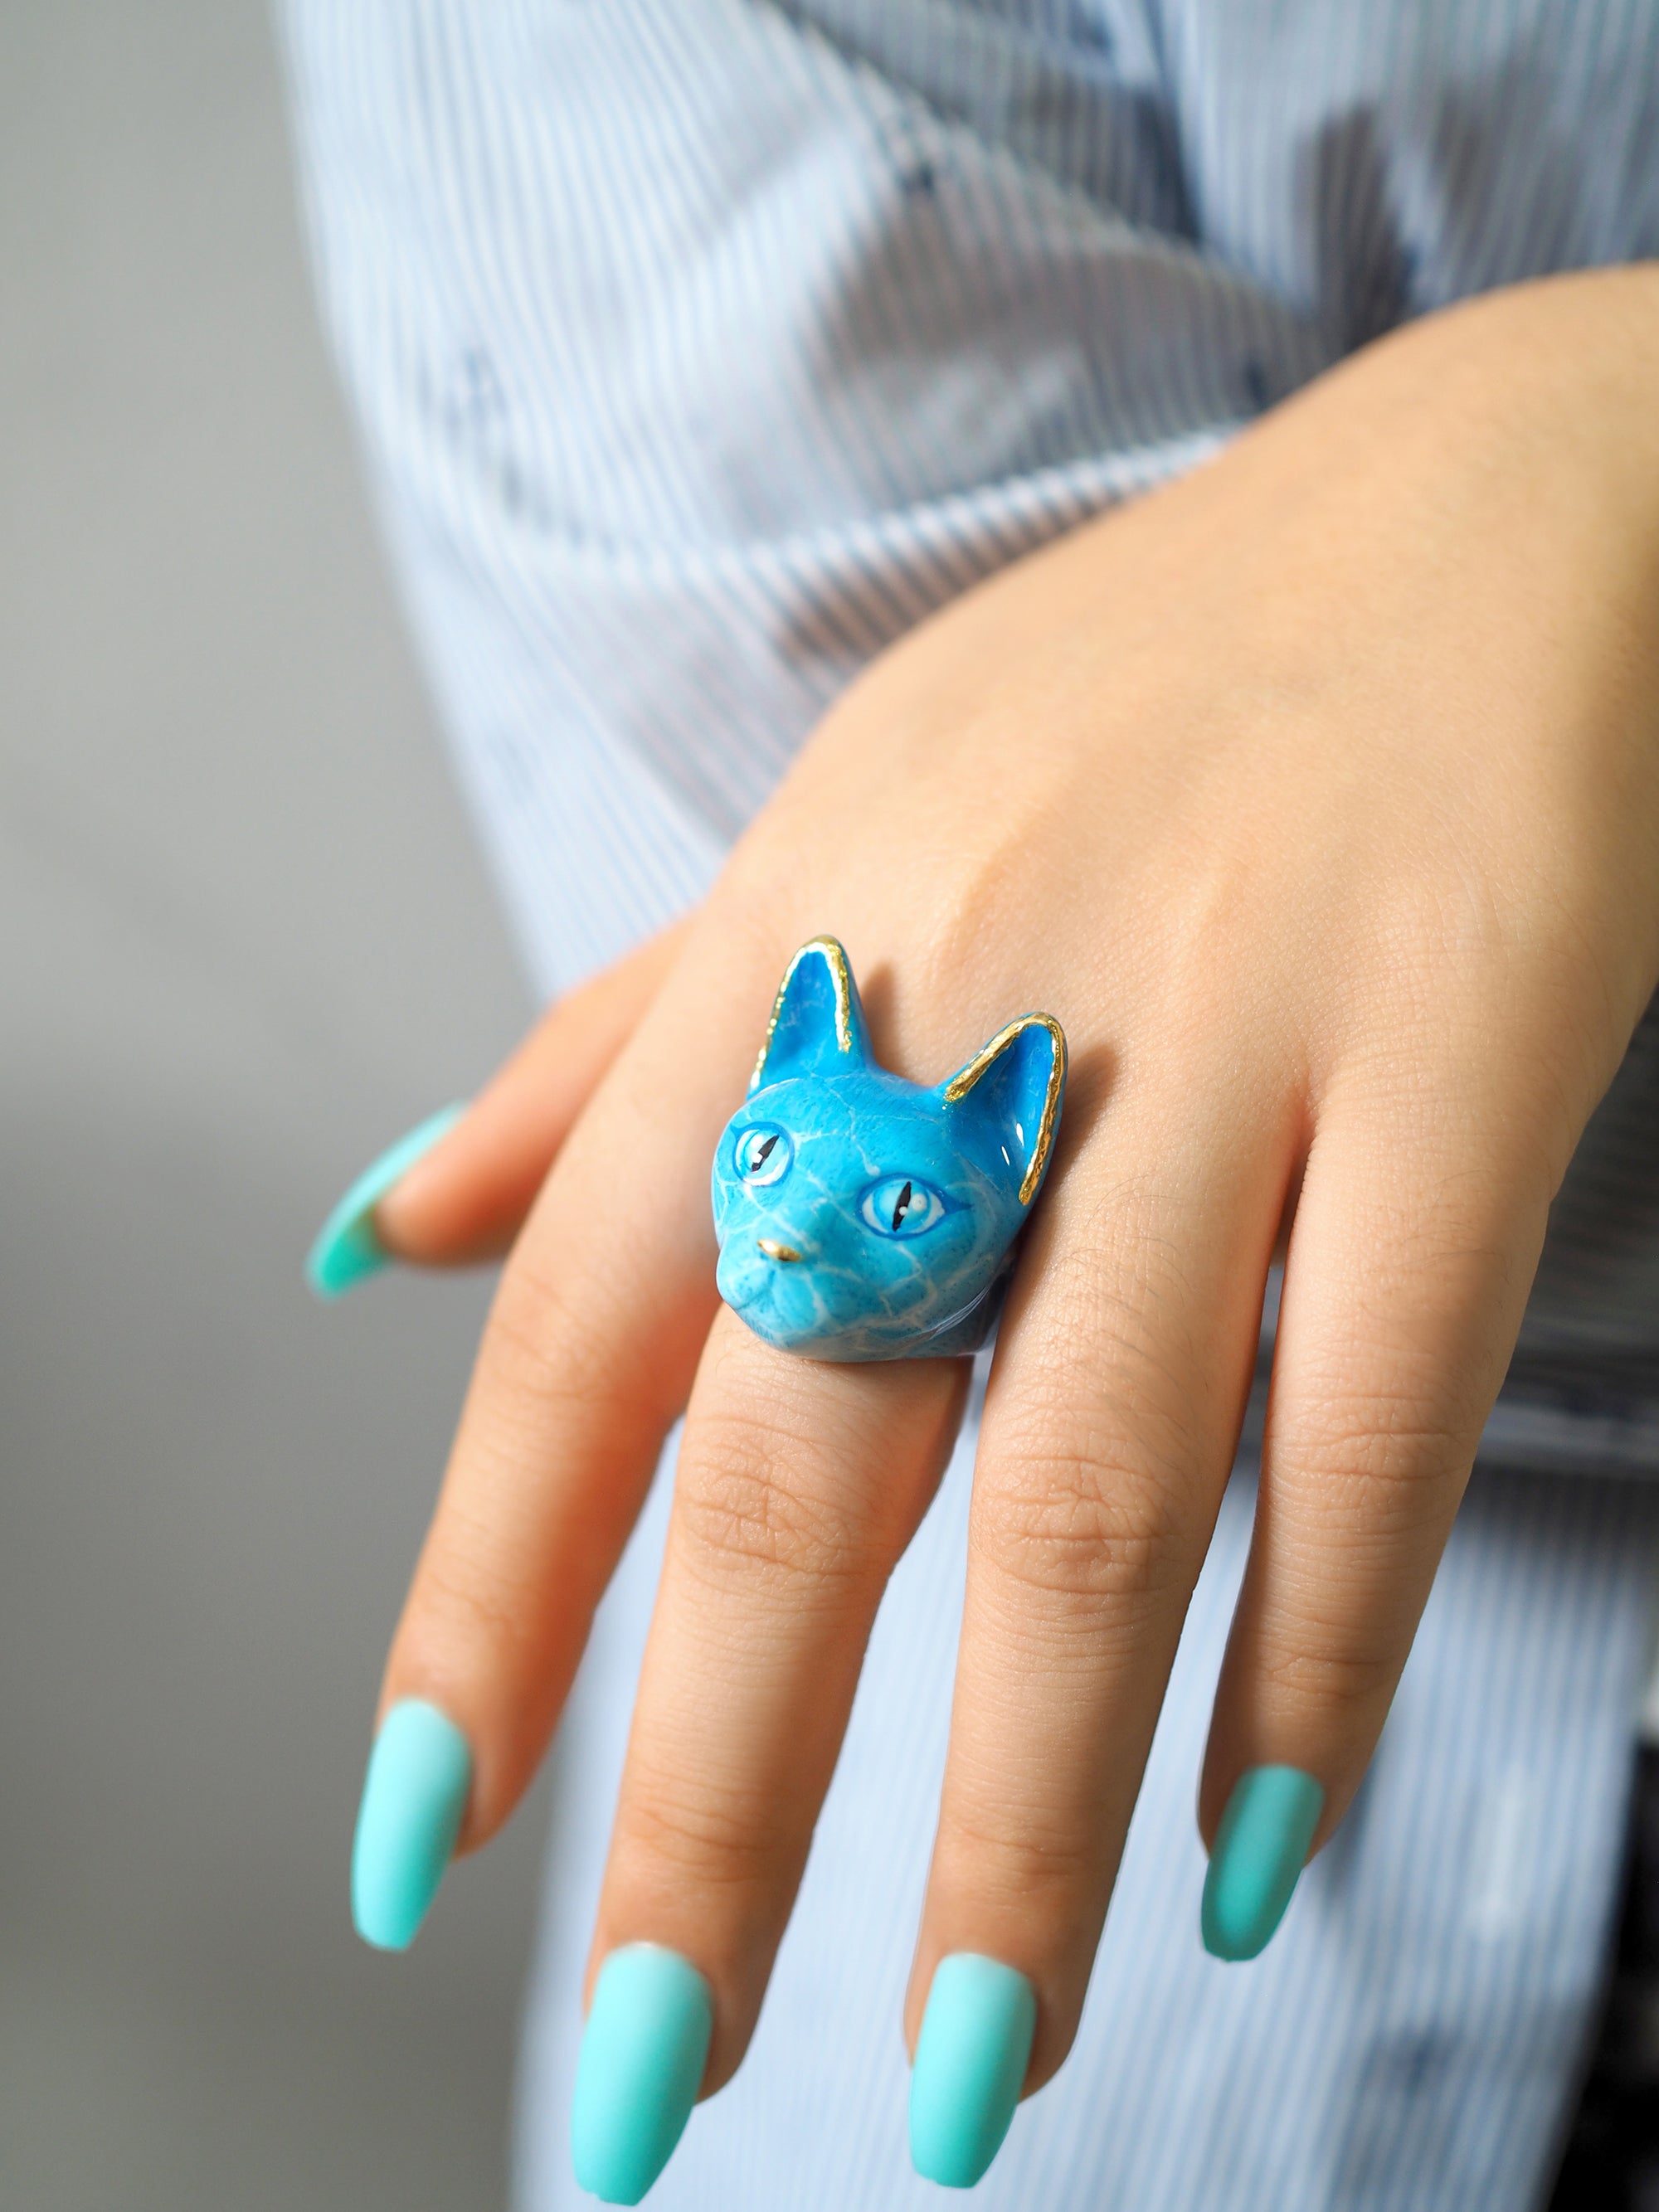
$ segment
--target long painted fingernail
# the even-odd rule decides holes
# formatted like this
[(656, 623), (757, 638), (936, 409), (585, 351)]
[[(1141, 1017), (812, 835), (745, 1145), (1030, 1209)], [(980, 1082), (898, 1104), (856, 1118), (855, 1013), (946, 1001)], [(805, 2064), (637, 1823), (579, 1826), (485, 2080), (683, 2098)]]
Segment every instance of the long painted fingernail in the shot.
[(1299, 1878), (1325, 1802), (1322, 1785), (1309, 1773), (1288, 1765), (1264, 1765), (1246, 1771), (1236, 1784), (1221, 1820), (1205, 1882), (1200, 1913), (1204, 1947), (1218, 1960), (1237, 1962), (1253, 1959), (1263, 1950), (1279, 1925)]
[(382, 1154), (354, 1181), (328, 1215), (305, 1262), (307, 1279), (317, 1297), (331, 1301), (388, 1264), (390, 1257), (374, 1225), (374, 1209), (421, 1158), (435, 1146), (467, 1111), (465, 1101), (450, 1105), (416, 1126)]
[(685, 1958), (667, 1948), (643, 1942), (624, 1946), (609, 1955), (598, 1977), (578, 2060), (571, 2121), (573, 2159), (577, 2184), (607, 2203), (636, 2205), (661, 2172), (680, 2138), (701, 2086), (713, 2027), (713, 2004), (708, 1982)]
[(971, 2188), (984, 2176), (1007, 2133), (1026, 2074), (1036, 2023), (1036, 1996), (1028, 1978), (997, 1960), (969, 1952), (946, 1956), (936, 1968), (917, 2045), (910, 2090), (909, 2130), (912, 2162), (921, 2177), (952, 2188)]
[(434, 1899), (453, 1851), (471, 1786), (472, 1762), (468, 1740), (447, 1717), (429, 1703), (414, 1698), (399, 1701), (388, 1711), (371, 1752), (358, 1817), (352, 1861), (352, 1903), (355, 1924), (363, 1940), (378, 1948), (403, 1951), (413, 1940)]

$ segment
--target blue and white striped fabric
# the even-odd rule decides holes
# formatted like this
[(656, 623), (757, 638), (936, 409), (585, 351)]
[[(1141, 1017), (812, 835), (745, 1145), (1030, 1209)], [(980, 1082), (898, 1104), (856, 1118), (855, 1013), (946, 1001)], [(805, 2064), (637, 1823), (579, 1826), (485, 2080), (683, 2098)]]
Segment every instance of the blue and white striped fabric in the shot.
[[(1659, 9), (1639, 0), (283, 0), (298, 138), (320, 284), (422, 647), (535, 975), (549, 991), (570, 982), (697, 897), (823, 708), (872, 653), (974, 580), (1101, 509), (1179, 473), (1324, 366), (1401, 319), (1529, 274), (1659, 253)], [(1518, 1356), (1371, 1782), (1260, 1966), (1222, 1970), (1198, 1951), (1191, 1795), (1249, 1509), (1243, 1474), (1199, 1594), (1074, 2059), (1021, 2117), (983, 2196), (1012, 2207), (1174, 2209), (1525, 2206), (1544, 2172), (1599, 1973), (1650, 1601), (1659, 1468), (1659, 1021), (1651, 1013), (1563, 1189)], [(931, 1825), (949, 1691), (971, 1422), (945, 1492), (894, 1583), (778, 1979), (740, 2079), (697, 2117), (654, 2199), (667, 2207), (895, 2207), (922, 2200), (903, 2159), (897, 2004)], [(598, 1633), (565, 1741), (566, 1788), (520, 2101), (523, 2212), (574, 2203), (562, 2136), (582, 1954), (659, 1534), (661, 1488)]]

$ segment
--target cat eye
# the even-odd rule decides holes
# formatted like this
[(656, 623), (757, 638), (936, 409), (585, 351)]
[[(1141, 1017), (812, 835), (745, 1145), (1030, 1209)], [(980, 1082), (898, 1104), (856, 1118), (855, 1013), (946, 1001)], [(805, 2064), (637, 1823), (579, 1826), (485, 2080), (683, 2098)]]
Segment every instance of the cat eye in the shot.
[(781, 1129), (760, 1124), (739, 1132), (735, 1140), (734, 1162), (736, 1171), (744, 1182), (752, 1185), (767, 1185), (780, 1180), (790, 1165), (793, 1152), (787, 1137)]
[(946, 1205), (939, 1193), (923, 1182), (895, 1176), (869, 1188), (861, 1200), (860, 1210), (864, 1223), (883, 1235), (902, 1237), (920, 1235), (935, 1224), (944, 1215)]

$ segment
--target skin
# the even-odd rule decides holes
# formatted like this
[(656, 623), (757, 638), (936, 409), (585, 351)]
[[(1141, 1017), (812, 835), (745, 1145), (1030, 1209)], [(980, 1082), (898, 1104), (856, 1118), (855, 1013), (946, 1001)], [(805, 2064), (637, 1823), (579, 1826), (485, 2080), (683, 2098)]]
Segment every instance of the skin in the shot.
[(835, 705), (698, 914), (553, 1011), (456, 1131), (381, 1206), (387, 1242), (426, 1262), (512, 1249), (383, 1692), (434, 1699), (468, 1732), (477, 1764), (464, 1846), (482, 1844), (507, 1816), (541, 1756), (671, 1421), (690, 1402), (675, 1503), (592, 1957), (648, 1938), (693, 1959), (716, 1992), (708, 2093), (741, 2061), (827, 1787), (879, 1594), (940, 1478), (962, 1412), (963, 1363), (830, 1368), (773, 1352), (715, 1304), (707, 1171), (790, 953), (825, 928), (847, 943), (885, 1064), (932, 1083), (1015, 1012), (1053, 1011), (1073, 1054), (1063, 1139), (1005, 1317), (981, 1434), (948, 1771), (906, 2014), (912, 2043), (939, 1957), (969, 1948), (1018, 1966), (1039, 1996), (1029, 2092), (1068, 2051), (1171, 1659), (1236, 1448), (1271, 1255), (1289, 1239), (1255, 1539), (1218, 1695), (1199, 1802), (1206, 1840), (1240, 1772), (1268, 1761), (1309, 1770), (1328, 1792), (1316, 1849), (1341, 1819), (1373, 1750), (1516, 1335), (1555, 1188), (1659, 976), (1659, 275), (1642, 267), (1539, 282), (1427, 319), (1367, 350), (1263, 420), (1209, 466), (1007, 569), (901, 641)]

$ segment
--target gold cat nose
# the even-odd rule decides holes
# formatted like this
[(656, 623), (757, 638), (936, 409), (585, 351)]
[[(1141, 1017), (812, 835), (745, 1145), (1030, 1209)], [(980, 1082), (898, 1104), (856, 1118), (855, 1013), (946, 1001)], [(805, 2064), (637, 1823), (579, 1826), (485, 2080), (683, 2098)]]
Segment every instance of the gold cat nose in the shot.
[(776, 1262), (789, 1263), (800, 1261), (803, 1255), (795, 1249), (772, 1237), (760, 1237), (756, 1240), (757, 1247), (765, 1256)]

